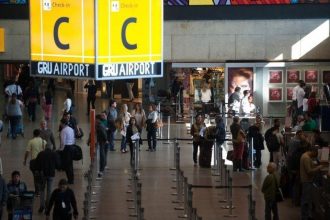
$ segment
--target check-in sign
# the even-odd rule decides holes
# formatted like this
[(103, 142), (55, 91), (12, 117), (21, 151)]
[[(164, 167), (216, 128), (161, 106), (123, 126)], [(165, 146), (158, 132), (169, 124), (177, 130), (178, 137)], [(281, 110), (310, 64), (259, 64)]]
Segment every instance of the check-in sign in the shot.
[(163, 43), (163, 0), (38, 0), (30, 0), (30, 27), (31, 49), (31, 73), (35, 75), (105, 79), (139, 78), (146, 77), (162, 77)]
[(99, 65), (97, 77), (109, 79), (118, 78), (130, 78), (153, 77), (162, 76), (163, 44), (163, 0), (113, 0), (111, 1), (98, 1), (97, 9), (98, 13), (98, 31), (97, 61)]

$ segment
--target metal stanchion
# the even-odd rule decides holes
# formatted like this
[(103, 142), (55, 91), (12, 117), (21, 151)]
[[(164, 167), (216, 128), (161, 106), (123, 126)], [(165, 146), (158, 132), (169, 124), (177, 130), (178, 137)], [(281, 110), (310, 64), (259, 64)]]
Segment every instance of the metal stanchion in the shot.
[(184, 177), (184, 184), (183, 182), (184, 188), (183, 186), (184, 192), (184, 214), (181, 216), (177, 216), (180, 218), (188, 218), (188, 212), (189, 212), (188, 208), (189, 210), (188, 205), (188, 181), (187, 177)]
[(217, 156), (218, 152), (217, 154), (218, 148), (217, 150), (216, 138), (213, 143), (213, 147), (214, 145), (213, 150), (213, 159), (214, 163), (212, 169), (212, 170), (216, 170), (217, 168), (217, 160), (218, 162), (217, 158), (218, 160)]
[(254, 170), (255, 170), (254, 163), (254, 155), (253, 157), (254, 151), (254, 140), (255, 139), (251, 138), (251, 147), (250, 145), (251, 150), (250, 148), (251, 154), (251, 169)]
[(173, 159), (174, 158), (173, 162), (174, 160), (173, 165), (173, 167), (169, 169), (172, 170), (176, 170), (176, 160), (177, 162), (176, 156), (177, 156), (176, 152), (177, 152), (176, 148), (177, 148), (179, 144), (178, 145), (178, 140), (176, 139), (174, 143), (173, 151), (174, 155)]
[(177, 196), (177, 197), (175, 201), (173, 201), (173, 203), (177, 203), (181, 205), (181, 206), (175, 207), (175, 210), (184, 210), (184, 207), (182, 205), (183, 203), (182, 197), (183, 193), (183, 184), (184, 178), (183, 171), (180, 170), (180, 173), (179, 178), (177, 182), (177, 188), (176, 186), (177, 192), (177, 193), (173, 194)]
[(170, 120), (171, 116), (169, 116), (171, 115), (167, 116), (167, 141), (162, 144), (171, 144), (174, 142), (170, 141), (170, 127), (171, 125)]
[(248, 194), (249, 208), (248, 212), (249, 214), (249, 218), (247, 219), (251, 220), (255, 220), (256, 219), (255, 214), (255, 207), (256, 203), (253, 199), (252, 185), (250, 185), (249, 188), (249, 196)]
[(175, 156), (176, 160), (175, 166), (176, 168), (176, 178), (172, 181), (175, 182), (179, 181), (180, 169), (180, 148), (178, 143), (177, 140), (175, 144), (176, 146), (176, 158)]
[[(230, 171), (228, 170), (226, 165), (224, 165), (225, 169), (224, 176), (224, 186), (228, 186), (229, 184), (229, 173)], [(229, 192), (228, 188), (225, 188), (224, 197), (224, 199), (219, 201), (220, 203), (224, 203), (228, 201), (229, 199)]]
[(230, 175), (228, 179), (229, 181), (229, 198), (228, 205), (223, 207), (224, 209), (228, 209), (229, 210), (229, 214), (223, 216), (226, 217), (237, 217), (235, 214), (234, 216), (232, 211), (235, 207), (233, 206), (232, 195), (232, 178)]

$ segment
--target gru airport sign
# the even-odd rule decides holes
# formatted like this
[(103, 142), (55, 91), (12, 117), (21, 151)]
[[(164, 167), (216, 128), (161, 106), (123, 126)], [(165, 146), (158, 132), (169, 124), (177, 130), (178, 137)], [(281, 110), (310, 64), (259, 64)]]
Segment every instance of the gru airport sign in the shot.
[(31, 49), (31, 74), (37, 76), (91, 78), (99, 80), (163, 77), (163, 0), (63, 0), (30, 0), (30, 27)]

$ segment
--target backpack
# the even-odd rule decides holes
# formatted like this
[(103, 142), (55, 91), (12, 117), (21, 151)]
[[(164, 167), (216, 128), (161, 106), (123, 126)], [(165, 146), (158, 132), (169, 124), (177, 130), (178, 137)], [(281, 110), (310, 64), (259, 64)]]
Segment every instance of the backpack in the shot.
[(288, 162), (291, 170), (298, 171), (299, 171), (300, 167), (300, 160), (302, 155), (306, 152), (306, 148), (304, 147), (298, 147), (292, 154), (291, 159), (290, 157)]
[(82, 159), (83, 155), (81, 147), (77, 145), (72, 145), (71, 148), (72, 160), (78, 161)]
[(280, 148), (280, 144), (276, 135), (274, 134), (273, 133), (274, 129), (272, 128), (271, 128), (267, 130), (265, 134), (265, 139), (267, 147), (270, 153), (271, 152), (278, 151)]

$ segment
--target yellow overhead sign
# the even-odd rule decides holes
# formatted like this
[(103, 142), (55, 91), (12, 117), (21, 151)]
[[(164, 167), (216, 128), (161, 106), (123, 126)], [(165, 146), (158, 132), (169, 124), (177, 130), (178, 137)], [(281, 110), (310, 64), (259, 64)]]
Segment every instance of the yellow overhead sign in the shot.
[(5, 32), (4, 28), (0, 28), (0, 52), (5, 52)]
[(39, 0), (30, 0), (31, 65), (32, 72), (41, 75), (54, 75), (78, 77), (92, 77), (98, 79), (107, 79), (153, 77), (162, 76), (163, 42), (163, 0)]

